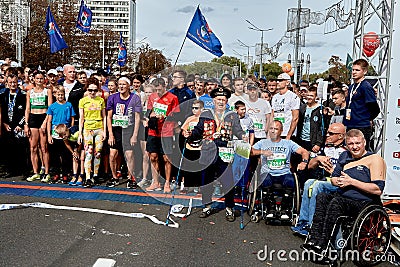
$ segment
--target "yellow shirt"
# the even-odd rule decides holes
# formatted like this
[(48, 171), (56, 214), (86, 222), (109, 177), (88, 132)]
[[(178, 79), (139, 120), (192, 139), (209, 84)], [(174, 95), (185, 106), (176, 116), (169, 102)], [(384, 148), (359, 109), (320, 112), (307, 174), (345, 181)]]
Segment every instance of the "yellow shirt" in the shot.
[(79, 109), (83, 109), (84, 111), (84, 129), (89, 130), (103, 129), (103, 120), (101, 114), (103, 109), (105, 109), (105, 103), (103, 98), (97, 96), (93, 99), (87, 96), (79, 100)]

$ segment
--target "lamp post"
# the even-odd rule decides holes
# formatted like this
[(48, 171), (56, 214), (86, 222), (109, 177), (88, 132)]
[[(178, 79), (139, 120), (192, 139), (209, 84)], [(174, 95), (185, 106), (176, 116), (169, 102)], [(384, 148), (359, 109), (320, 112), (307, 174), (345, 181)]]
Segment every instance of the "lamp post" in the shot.
[(243, 55), (237, 52), (236, 50), (232, 49), (233, 52), (239, 56), (240, 56), (239, 65), (239, 72), (240, 76), (239, 74), (240, 78), (242, 73), (241, 63), (242, 63), (241, 59)]
[(248, 20), (245, 20), (253, 27), (248, 27), (249, 29), (261, 32), (261, 42), (260, 59), (260, 71), (259, 78), (263, 77), (262, 76), (263, 68), (263, 62), (262, 64), (263, 56), (263, 34), (266, 30), (267, 31), (273, 30), (273, 28), (265, 29), (261, 29), (253, 24), (253, 23)]
[(144, 38), (137, 42), (133, 43), (134, 50), (132, 52), (134, 53), (133, 66), (133, 71), (136, 72), (137, 60), (137, 56), (136, 54), (137, 50), (136, 45), (139, 44), (143, 43), (144, 40), (148, 38), (146, 37), (144, 37)]
[(238, 41), (240, 46), (248, 48), (247, 49), (247, 61), (246, 76), (250, 75), (249, 74), (250, 58), (250, 47), (254, 47), (255, 46), (251, 46), (247, 45), (240, 40), (238, 38), (237, 41)]

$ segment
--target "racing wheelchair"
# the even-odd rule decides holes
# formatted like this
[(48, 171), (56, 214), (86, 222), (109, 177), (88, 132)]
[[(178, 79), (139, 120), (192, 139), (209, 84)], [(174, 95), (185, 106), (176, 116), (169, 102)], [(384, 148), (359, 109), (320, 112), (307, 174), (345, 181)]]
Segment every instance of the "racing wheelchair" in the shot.
[(264, 187), (262, 178), (260, 174), (261, 170), (261, 166), (259, 164), (248, 187), (247, 201), (248, 205), (247, 210), (252, 222), (256, 223), (263, 219), (266, 224), (275, 223), (288, 223), (295, 225), (297, 221), (300, 210), (301, 191), (297, 174), (293, 172), (294, 180), (294, 187), (289, 191), (282, 186), (281, 184), (275, 183), (268, 187)]
[[(340, 266), (343, 261), (350, 260), (358, 266), (371, 266), (385, 260), (387, 251), (390, 245), (391, 237), (391, 223), (388, 215), (381, 203), (371, 203), (365, 206), (360, 213), (353, 216), (339, 216), (336, 220), (334, 227), (331, 233), (327, 247), (319, 253), (315, 252), (313, 257), (309, 255), (311, 260), (320, 263), (328, 264), (331, 266)], [(305, 242), (307, 243), (309, 236)]]

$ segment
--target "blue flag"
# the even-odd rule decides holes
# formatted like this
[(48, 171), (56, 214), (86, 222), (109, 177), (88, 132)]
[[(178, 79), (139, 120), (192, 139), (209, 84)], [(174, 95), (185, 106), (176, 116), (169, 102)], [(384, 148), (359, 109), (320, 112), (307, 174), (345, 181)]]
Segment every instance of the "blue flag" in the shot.
[(127, 53), (125, 44), (123, 42), (122, 32), (120, 32), (119, 52), (118, 55), (118, 63), (120, 67), (125, 66), (127, 58)]
[(209, 27), (204, 16), (202, 14), (198, 6), (197, 9), (192, 20), (188, 30), (186, 36), (195, 43), (209, 52), (219, 57), (223, 55), (222, 46), (219, 40)]
[(91, 27), (92, 17), (92, 12), (85, 4), (83, 0), (82, 0), (78, 17), (76, 24), (76, 27), (86, 33), (89, 33)]
[(47, 33), (49, 37), (50, 45), (50, 52), (53, 53), (68, 47), (65, 41), (62, 36), (60, 31), (52, 14), (49, 5), (47, 9), (46, 19), (46, 23), (44, 27), (44, 28)]

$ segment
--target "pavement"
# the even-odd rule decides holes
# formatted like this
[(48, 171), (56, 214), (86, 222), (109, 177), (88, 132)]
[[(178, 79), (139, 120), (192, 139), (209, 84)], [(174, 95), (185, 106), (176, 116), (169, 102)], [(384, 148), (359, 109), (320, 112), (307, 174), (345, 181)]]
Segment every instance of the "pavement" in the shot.
[[(115, 261), (115, 266), (318, 266), (307, 261), (292, 261), (288, 253), (294, 258), (303, 251), (299, 247), (303, 242), (302, 238), (294, 236), (288, 226), (267, 225), (262, 221), (258, 223), (251, 223), (248, 215), (244, 216), (244, 229), (240, 230), (240, 218), (231, 224), (225, 220), (224, 210), (204, 219), (198, 217), (201, 208), (194, 208), (187, 218), (173, 218), (180, 226), (175, 228), (157, 224), (146, 218), (138, 218), (118, 216), (118, 211), (122, 214), (137, 213), (155, 216), (159, 221), (164, 222), (168, 213), (171, 196), (160, 193), (148, 194), (140, 190), (125, 189), (124, 184), (112, 189), (99, 186), (88, 189), (72, 187), (65, 185), (53, 185), (23, 182), (21, 176), (5, 179), (0, 178), (0, 208), (7, 204), (33, 203), (37, 202), (66, 207), (97, 209), (114, 214), (95, 213), (90, 211), (50, 209), (27, 207), (4, 210), (0, 210), (0, 266), (92, 266), (101, 258)], [(190, 197), (199, 202), (199, 196), (193, 195), (177, 195), (173, 202), (187, 205)], [(285, 260), (278, 260), (277, 250), (286, 250)], [(354, 266), (349, 261), (342, 266)], [(265, 258), (265, 251), (273, 257)], [(386, 262), (379, 266), (392, 266)]]

